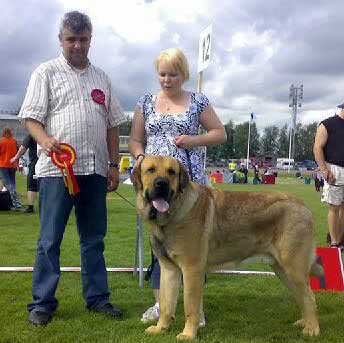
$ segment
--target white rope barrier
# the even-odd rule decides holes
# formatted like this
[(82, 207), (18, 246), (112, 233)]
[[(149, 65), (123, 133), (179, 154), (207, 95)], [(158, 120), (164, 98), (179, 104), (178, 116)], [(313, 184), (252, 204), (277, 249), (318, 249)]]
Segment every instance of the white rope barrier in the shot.
[[(223, 274), (246, 275), (254, 275), (271, 276), (275, 276), (275, 273), (271, 272), (257, 271), (233, 270), (217, 270), (219, 271), (211, 272), (212, 273), (219, 274)], [(0, 272), (31, 272), (33, 271), (33, 267), (0, 267)], [(106, 269), (109, 272), (136, 272), (135, 268), (117, 267), (118, 268), (113, 267), (112, 269), (111, 267)], [(59, 269), (63, 272), (80, 272), (81, 268), (79, 267), (62, 267)], [(145, 272), (148, 269), (146, 268), (141, 269)]]

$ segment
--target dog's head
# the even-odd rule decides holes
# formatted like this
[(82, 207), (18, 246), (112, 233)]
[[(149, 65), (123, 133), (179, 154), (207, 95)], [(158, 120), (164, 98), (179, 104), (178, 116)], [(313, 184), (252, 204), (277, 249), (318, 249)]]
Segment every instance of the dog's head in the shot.
[(156, 219), (158, 214), (167, 214), (173, 200), (187, 185), (189, 181), (188, 175), (182, 164), (177, 160), (171, 157), (153, 156), (146, 156), (141, 163), (134, 171), (132, 179), (136, 192), (141, 194), (146, 204), (149, 205), (149, 219)]

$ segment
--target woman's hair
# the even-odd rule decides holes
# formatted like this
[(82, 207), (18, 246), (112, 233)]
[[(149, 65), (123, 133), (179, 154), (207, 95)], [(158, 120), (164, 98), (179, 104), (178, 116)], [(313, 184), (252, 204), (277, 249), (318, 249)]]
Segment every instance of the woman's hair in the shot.
[(169, 65), (175, 70), (181, 73), (185, 81), (189, 80), (189, 65), (187, 60), (184, 54), (180, 49), (176, 48), (170, 48), (165, 50), (161, 51), (159, 55), (155, 61), (155, 65), (157, 72), (159, 67), (159, 63), (163, 61)]
[(3, 138), (4, 137), (11, 138), (12, 136), (12, 130), (9, 128), (5, 128), (2, 133)]

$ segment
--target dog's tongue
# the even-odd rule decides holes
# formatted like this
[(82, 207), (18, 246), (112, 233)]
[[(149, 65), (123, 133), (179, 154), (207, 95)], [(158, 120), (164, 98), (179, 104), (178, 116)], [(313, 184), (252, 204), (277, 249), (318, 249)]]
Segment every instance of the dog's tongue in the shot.
[(163, 213), (169, 210), (169, 204), (165, 200), (161, 198), (158, 198), (154, 200), (153, 199), (152, 203), (155, 209), (159, 212)]

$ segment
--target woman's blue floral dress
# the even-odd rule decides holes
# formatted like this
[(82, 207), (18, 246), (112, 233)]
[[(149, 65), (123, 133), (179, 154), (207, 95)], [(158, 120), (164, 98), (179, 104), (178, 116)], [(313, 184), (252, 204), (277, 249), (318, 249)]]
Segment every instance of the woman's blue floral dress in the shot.
[[(172, 156), (177, 159), (182, 163), (189, 174), (189, 163), (185, 149), (177, 147), (174, 143), (174, 137), (181, 135), (197, 135), (200, 125), (200, 116), (203, 111), (209, 104), (208, 98), (204, 94), (191, 92), (189, 108), (184, 112), (176, 114), (165, 114), (156, 112), (155, 107), (156, 96), (150, 94), (146, 94), (139, 99), (138, 104), (140, 107), (144, 118), (146, 141), (145, 154), (150, 155)], [(204, 149), (200, 147), (189, 149), (189, 153), (193, 180), (198, 183), (205, 184), (204, 163)]]

